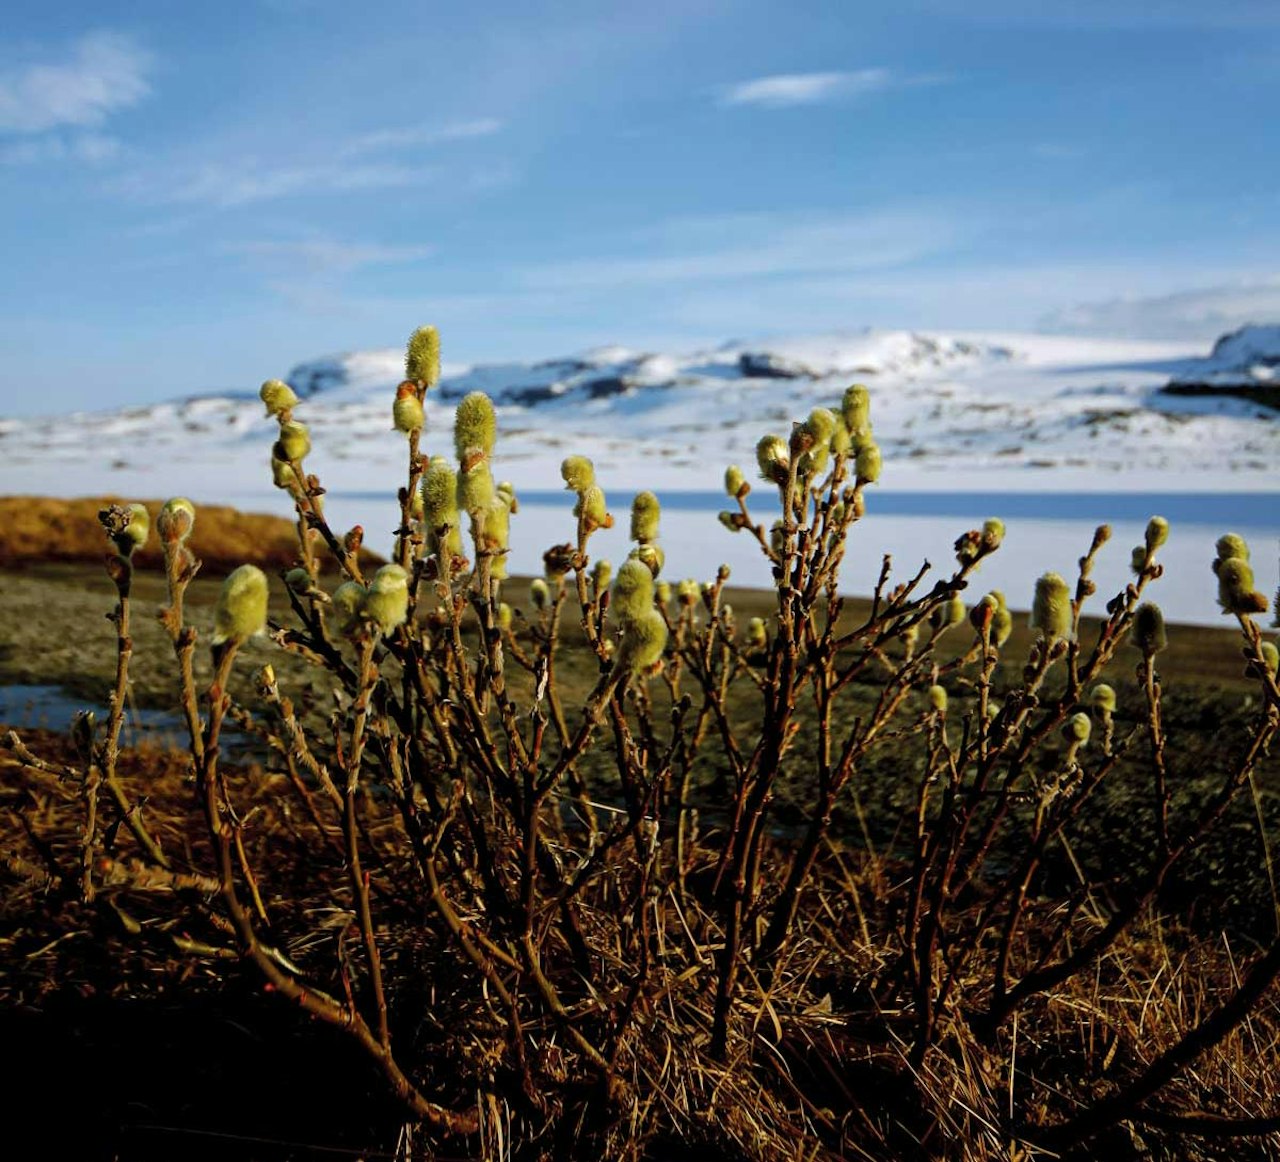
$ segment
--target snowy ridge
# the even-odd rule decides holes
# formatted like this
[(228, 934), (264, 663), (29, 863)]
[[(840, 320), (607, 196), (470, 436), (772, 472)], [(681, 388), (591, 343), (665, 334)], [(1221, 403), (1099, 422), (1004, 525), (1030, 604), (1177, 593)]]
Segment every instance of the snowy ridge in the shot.
[[(1274, 488), (1280, 436), (1276, 413), (1239, 398), (1178, 398), (1161, 392), (1165, 384), (1216, 369), (1248, 368), (1257, 379), (1280, 362), (1280, 327), (1247, 329), (1221, 340), (1206, 360), (1184, 345), (1020, 335), (929, 335), (906, 331), (870, 331), (752, 344), (737, 342), (688, 353), (658, 353), (611, 347), (535, 362), (448, 367), (440, 385), (428, 394), (425, 448), (449, 446), (452, 407), (467, 391), (485, 390), (499, 406), (501, 472), (525, 489), (555, 486), (559, 461), (569, 449), (595, 458), (602, 479), (620, 485), (714, 490), (725, 463), (752, 466), (756, 441), (768, 430), (783, 434), (814, 406), (834, 405), (849, 382), (864, 381), (872, 392), (874, 425), (895, 487), (1036, 489), (1043, 486), (1148, 489), (1158, 477), (1183, 488), (1191, 471), (1197, 488)], [(159, 494), (176, 469), (208, 479), (210, 492), (229, 469), (242, 487), (264, 475), (272, 435), (258, 399), (249, 392), (196, 397), (104, 413), (0, 421), (0, 492), (131, 490)], [(348, 353), (297, 365), (286, 377), (304, 399), (297, 413), (313, 430), (315, 467), (330, 487), (388, 487), (403, 468), (404, 442), (390, 430), (391, 395), (404, 370), (399, 348)]]
[(1248, 325), (1218, 339), (1207, 358), (1192, 361), (1182, 372), (1174, 377), (1170, 386), (1197, 385), (1219, 388), (1231, 388), (1265, 386), (1280, 383), (1280, 325)]

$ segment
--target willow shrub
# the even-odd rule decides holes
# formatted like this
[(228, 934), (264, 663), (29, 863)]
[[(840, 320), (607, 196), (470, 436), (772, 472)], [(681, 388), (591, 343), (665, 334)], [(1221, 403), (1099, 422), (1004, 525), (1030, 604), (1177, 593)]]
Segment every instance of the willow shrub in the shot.
[[(150, 532), (137, 506), (104, 511), (118, 596), (118, 687), (108, 723), (84, 722), (82, 896), (93, 899), (102, 788), (154, 870), (201, 873), (226, 946), (191, 953), (240, 957), (289, 1003), (343, 1030), (372, 1058), (410, 1113), (440, 1135), (492, 1134), (494, 1110), (506, 1110), (533, 1140), (555, 1122), (602, 1134), (617, 1153), (650, 1134), (719, 1140), (725, 1152), (768, 1155), (810, 1140), (836, 1151), (873, 1142), (897, 1096), (822, 1083), (807, 1093), (796, 1041), (840, 1064), (879, 1051), (896, 1054), (924, 1109), (947, 1061), (994, 1062), (968, 1071), (976, 1111), (965, 1132), (1066, 1148), (1129, 1118), (1247, 1016), (1280, 969), (1280, 940), (1265, 946), (1212, 1008), (1113, 1085), (1015, 1102), (1009, 1029), (1042, 1013), (1045, 998), (1097, 973), (1247, 784), (1280, 725), (1275, 649), (1254, 620), (1263, 609), (1240, 537), (1223, 537), (1215, 567), (1223, 610), (1237, 619), (1258, 702), (1207, 798), (1175, 810), (1176, 745), (1164, 735), (1157, 659), (1167, 640), (1160, 609), (1146, 600), (1168, 524), (1155, 517), (1132, 555), (1132, 579), (1086, 636), (1080, 619), (1110, 530), (1099, 527), (1072, 581), (1048, 572), (1035, 585), (1030, 653), (1005, 658), (1013, 622), (1003, 593), (963, 600), (1005, 531), (996, 518), (958, 538), (949, 576), (895, 578), (887, 557), (866, 614), (847, 611), (837, 585), (842, 561), (883, 467), (863, 386), (757, 444), (758, 480), (730, 465), (721, 525), (756, 542), (772, 571), (776, 606), (740, 629), (724, 599), (726, 568), (705, 584), (665, 581), (658, 497), (643, 491), (631, 506), (631, 554), (616, 570), (591, 556), (592, 536), (615, 521), (590, 459), (565, 459), (567, 542), (549, 547), (525, 609), (503, 602), (510, 537), (520, 526), (514, 489), (496, 478), (498, 424), (491, 401), (477, 392), (458, 403), (453, 442), (424, 431), (424, 398), (439, 376), (439, 337), (426, 327), (410, 340), (404, 381), (387, 404), (408, 456), (392, 562), (366, 577), (357, 556), (362, 532), (330, 528), (295, 393), (273, 380), (261, 392), (277, 428), (270, 471), (298, 512), (298, 561), (282, 578), (294, 620), (269, 627), (273, 646), (305, 660), (336, 699), (327, 728), (307, 727), (270, 665), (257, 674), (258, 697), (233, 708), (226, 689), (245, 642), (267, 629), (268, 578), (249, 565), (227, 577), (215, 617), (213, 684), (197, 690), (183, 595), (199, 567), (185, 543), (198, 514), (187, 500), (171, 500), (158, 519), (171, 599), (160, 616), (172, 640), (194, 774), (194, 801), (208, 837), (208, 864), (163, 851), (116, 771), (129, 657), (131, 555)], [(313, 876), (291, 847), (259, 860), (220, 741), (228, 713), (268, 742), (314, 827), (316, 865), (335, 857), (339, 878)], [(1069, 844), (1121, 764), (1147, 803), (1145, 859), (1120, 868), (1074, 857)], [(831, 820), (871, 772), (889, 770), (910, 805), (893, 841), (880, 854), (838, 849)], [(312, 883), (329, 897), (282, 953), (269, 902)], [(1136, 662), (1136, 718), (1120, 723), (1107, 670), (1126, 641)], [(1047, 871), (1067, 854), (1080, 880), (1065, 887)], [(782, 789), (800, 821), (777, 839)], [(942, 1155), (979, 1147), (942, 1136), (927, 1148)], [(331, 592), (319, 580), (325, 554), (343, 574)], [(438, 1030), (425, 1059), (416, 1030)], [(876, 874), (831, 874), (860, 861)]]

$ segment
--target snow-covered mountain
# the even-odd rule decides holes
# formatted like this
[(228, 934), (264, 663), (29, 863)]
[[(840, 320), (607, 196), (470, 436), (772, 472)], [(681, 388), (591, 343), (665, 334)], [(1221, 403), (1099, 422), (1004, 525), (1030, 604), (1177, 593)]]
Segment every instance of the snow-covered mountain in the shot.
[(1280, 325), (1248, 325), (1218, 339), (1207, 358), (1192, 361), (1172, 379), (1166, 390), (1171, 394), (1183, 396), (1229, 394), (1280, 410)]
[[(1161, 391), (1168, 383), (1213, 382), (1243, 370), (1261, 384), (1280, 362), (1280, 327), (1246, 329), (1220, 341), (1206, 360), (1187, 345), (1020, 335), (945, 335), (876, 330), (669, 354), (610, 347), (545, 361), (451, 367), (428, 398), (426, 448), (448, 447), (452, 407), (466, 391), (486, 390), (500, 407), (499, 470), (523, 488), (555, 487), (558, 461), (570, 450), (594, 457), (602, 479), (621, 485), (714, 490), (726, 462), (752, 463), (754, 444), (766, 430), (785, 434), (792, 419), (837, 400), (848, 382), (863, 381), (871, 388), (875, 429), (896, 487), (1063, 487), (1068, 477), (1096, 488), (1148, 488), (1156, 477), (1184, 483), (1192, 471), (1200, 488), (1273, 488), (1280, 451), (1280, 416), (1245, 400), (1219, 395), (1184, 399)], [(85, 492), (108, 489), (159, 495), (178, 469), (207, 481), (207, 492), (264, 478), (273, 429), (251, 390), (69, 417), (0, 420), (0, 492)], [(311, 426), (315, 448), (312, 462), (329, 487), (391, 490), (403, 469), (404, 441), (390, 429), (391, 397), (403, 369), (400, 349), (352, 352), (300, 364), (285, 376), (304, 399), (297, 415)]]

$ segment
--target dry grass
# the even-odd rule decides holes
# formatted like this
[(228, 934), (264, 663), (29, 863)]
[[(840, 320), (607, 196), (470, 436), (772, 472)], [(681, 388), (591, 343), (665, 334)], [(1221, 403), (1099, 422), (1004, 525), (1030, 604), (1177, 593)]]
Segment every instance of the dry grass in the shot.
[[(105, 507), (132, 499), (112, 496), (71, 499), (17, 496), (0, 498), (0, 569), (56, 563), (85, 563), (100, 567), (106, 548), (103, 530), (96, 514)], [(189, 545), (203, 563), (204, 576), (220, 576), (247, 562), (271, 572), (294, 565), (298, 554), (296, 524), (281, 517), (243, 512), (230, 506), (202, 505)], [(159, 570), (163, 555), (155, 537), (134, 559), (141, 570)], [(154, 519), (165, 501), (152, 499), (142, 501)]]

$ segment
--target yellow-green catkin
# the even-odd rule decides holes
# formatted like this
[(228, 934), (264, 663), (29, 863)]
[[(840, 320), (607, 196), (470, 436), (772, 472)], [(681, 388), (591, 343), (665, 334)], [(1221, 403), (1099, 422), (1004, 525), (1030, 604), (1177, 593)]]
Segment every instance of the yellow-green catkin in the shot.
[(655, 588), (655, 599), (657, 603), (665, 608), (670, 603), (673, 593), (672, 585), (667, 581), (663, 580), (658, 582)]
[(144, 505), (135, 502), (128, 505), (129, 519), (124, 528), (111, 538), (122, 557), (128, 558), (145, 545), (150, 533), (150, 516)]
[(1114, 688), (1106, 683), (1096, 683), (1089, 692), (1089, 702), (1092, 709), (1103, 717), (1113, 714), (1117, 705), (1117, 697)]
[(531, 602), (536, 609), (541, 610), (545, 609), (550, 603), (550, 589), (546, 581), (542, 578), (536, 578), (531, 581), (529, 591)]
[(573, 511), (575, 516), (581, 520), (588, 531), (607, 527), (611, 523), (607, 509), (607, 502), (604, 492), (599, 486), (591, 485), (580, 492)]
[(311, 452), (311, 443), (308, 428), (298, 421), (288, 421), (280, 425), (279, 437), (274, 447), (274, 454), (278, 459), (289, 462), (300, 462)]
[(929, 687), (927, 694), (932, 709), (941, 714), (946, 712), (948, 708), (948, 693), (943, 686), (936, 684)]
[(357, 626), (366, 592), (366, 587), (354, 581), (347, 581), (337, 587), (331, 597), (331, 606), (340, 634), (350, 635)]
[(785, 485), (789, 476), (790, 461), (787, 443), (779, 436), (771, 434), (761, 438), (757, 445), (757, 462), (762, 479), (780, 485)]
[(1151, 656), (1165, 649), (1167, 645), (1167, 635), (1164, 618), (1159, 606), (1151, 602), (1143, 602), (1135, 610), (1132, 634), (1133, 644), (1146, 656)]
[(658, 536), (660, 516), (660, 505), (657, 497), (652, 491), (643, 491), (635, 495), (632, 503), (630, 532), (632, 540), (640, 544), (645, 544), (656, 540)]
[(949, 627), (961, 624), (965, 620), (966, 612), (964, 602), (958, 593), (953, 595), (942, 607), (942, 625)]
[(690, 577), (679, 582), (676, 587), (676, 596), (679, 603), (686, 606), (694, 605), (699, 600), (700, 588), (699, 583)]
[(868, 389), (862, 384), (853, 384), (844, 392), (841, 404), (841, 416), (850, 434), (870, 430), (870, 395)]
[(457, 477), (457, 508), (475, 518), (479, 514), (487, 512), (495, 498), (495, 488), (493, 478), (487, 460), (481, 459), (472, 464), (470, 468), (460, 471)]
[(1226, 533), (1216, 541), (1216, 559), (1213, 565), (1214, 572), (1218, 573), (1223, 562), (1233, 559), (1238, 559), (1246, 562), (1250, 561), (1250, 552), (1246, 541), (1236, 533)]
[(1012, 614), (1008, 608), (1003, 591), (994, 590), (989, 593), (996, 600), (997, 608), (992, 618), (991, 629), (991, 640), (998, 648), (1003, 646), (1012, 634), (1013, 624)]
[(859, 483), (875, 483), (879, 480), (882, 469), (882, 459), (879, 447), (874, 443), (867, 443), (858, 449), (855, 462), (855, 468), (856, 478)]
[(1068, 742), (1080, 745), (1086, 744), (1090, 738), (1092, 727), (1091, 722), (1087, 714), (1081, 712), (1073, 715), (1063, 726), (1063, 736)]
[(455, 454), (465, 469), (478, 460), (491, 457), (496, 441), (496, 414), (491, 400), (483, 392), (472, 392), (463, 398), (456, 409), (454, 431)]
[(659, 575), (665, 563), (665, 554), (661, 546), (653, 543), (643, 543), (631, 552), (629, 556), (644, 563), (655, 578)]
[(1265, 596), (1254, 590), (1254, 578), (1252, 568), (1247, 559), (1232, 557), (1218, 562), (1217, 574), (1219, 585), (1218, 602), (1225, 613), (1240, 615), (1263, 613), (1268, 608)]
[(1067, 639), (1071, 636), (1072, 614), (1070, 592), (1067, 582), (1058, 573), (1048, 572), (1037, 579), (1030, 623), (1031, 629), (1038, 629), (1043, 637), (1050, 642), (1061, 639)]
[(299, 400), (297, 396), (289, 385), (278, 379), (272, 379), (264, 382), (260, 387), (259, 396), (265, 406), (267, 416), (279, 416), (290, 411), (298, 404)]
[(1006, 531), (1004, 523), (998, 518), (989, 518), (983, 524), (981, 536), (982, 549), (986, 552), (992, 552), (998, 549), (1002, 544)]
[(425, 415), (422, 403), (415, 395), (403, 395), (396, 398), (393, 405), (393, 424), (395, 429), (406, 434), (421, 430), (425, 422)]
[(458, 525), (457, 474), (451, 465), (442, 458), (432, 460), (423, 476), (421, 487), (424, 517), (428, 529), (437, 532), (447, 526)]
[(437, 383), (440, 377), (440, 342), (437, 328), (427, 325), (415, 331), (408, 341), (405, 364), (406, 378), (424, 384), (429, 387)]
[(586, 457), (578, 455), (571, 455), (563, 460), (561, 467), (561, 473), (566, 485), (566, 490), (581, 493), (595, 484), (595, 476), (593, 462)]
[(611, 592), (611, 610), (621, 622), (638, 619), (654, 607), (654, 576), (646, 564), (635, 558), (630, 558), (620, 567)]
[(746, 633), (747, 644), (754, 649), (763, 649), (767, 644), (767, 632), (764, 620), (759, 617), (752, 617), (748, 623)]
[(227, 643), (240, 644), (265, 630), (269, 588), (265, 572), (253, 565), (245, 563), (230, 573), (224, 581), (215, 610), (212, 644), (218, 646)]
[(1268, 672), (1274, 676), (1280, 669), (1280, 652), (1275, 643), (1265, 641), (1260, 644), (1260, 650), (1264, 664)]
[(628, 666), (634, 673), (648, 670), (660, 661), (668, 638), (668, 630), (665, 620), (656, 609), (652, 608), (641, 617), (624, 622), (619, 653), (619, 663)]
[(612, 563), (606, 559), (598, 559), (592, 568), (591, 577), (594, 594), (598, 599), (608, 589), (612, 576)]
[(298, 482), (297, 477), (290, 463), (278, 457), (274, 448), (271, 458), (272, 479), (275, 487), (283, 489), (290, 489), (296, 486)]
[(1154, 516), (1149, 519), (1145, 532), (1144, 539), (1145, 546), (1148, 553), (1153, 553), (1167, 542), (1169, 531), (1169, 522), (1161, 516)]
[(736, 465), (729, 465), (725, 471), (724, 482), (727, 495), (732, 499), (744, 498), (750, 491), (750, 486), (741, 468)]
[(167, 501), (162, 508), (157, 519), (157, 530), (161, 540), (168, 545), (181, 545), (185, 543), (194, 526), (196, 511), (191, 501), (184, 497), (175, 497)]
[(364, 596), (360, 611), (363, 618), (384, 635), (389, 634), (406, 621), (408, 609), (408, 574), (401, 566), (389, 563), (375, 573)]
[(514, 613), (512, 607), (508, 604), (503, 602), (498, 604), (497, 611), (496, 622), (499, 629), (505, 632), (510, 631), (512, 627), (514, 619)]

